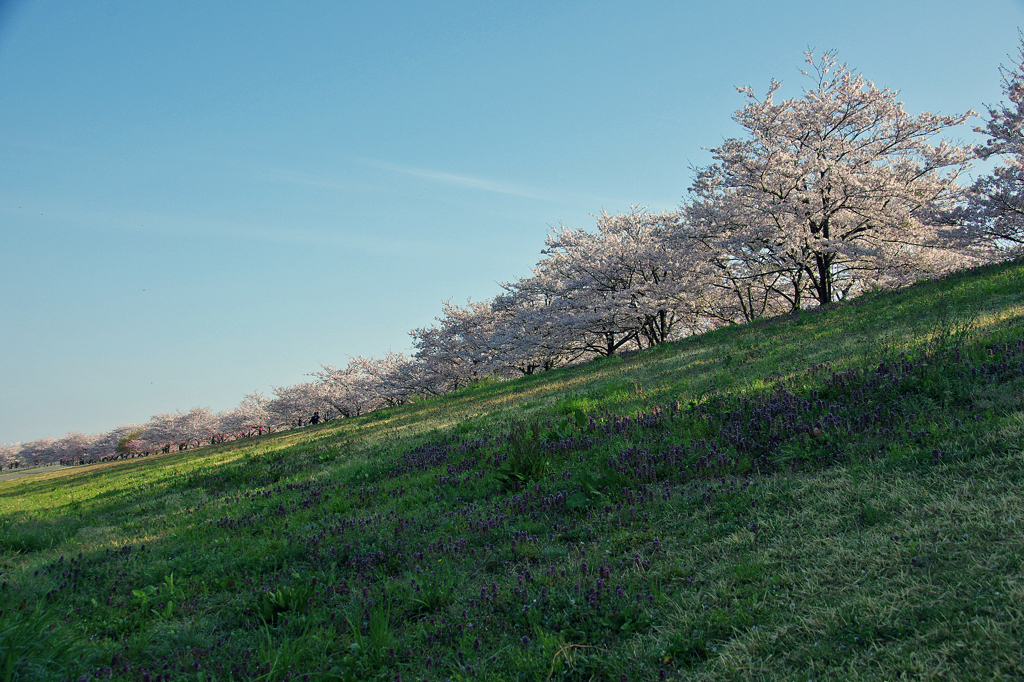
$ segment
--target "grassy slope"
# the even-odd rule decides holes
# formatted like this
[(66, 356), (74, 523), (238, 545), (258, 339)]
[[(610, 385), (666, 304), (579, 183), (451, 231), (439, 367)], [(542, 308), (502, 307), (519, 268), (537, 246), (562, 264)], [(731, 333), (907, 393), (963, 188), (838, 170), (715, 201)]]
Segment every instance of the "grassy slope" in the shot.
[[(396, 679), (632, 679), (1018, 678), (1024, 676), (1022, 567), (1024, 390), (1024, 265), (1007, 264), (784, 319), (722, 330), (650, 351), (504, 383), (481, 384), (453, 395), (348, 420), (199, 451), (76, 469), (0, 483), (0, 679), (67, 678), (60, 655), (69, 655), (70, 676), (125, 679)], [(539, 423), (539, 440), (517, 424)]]

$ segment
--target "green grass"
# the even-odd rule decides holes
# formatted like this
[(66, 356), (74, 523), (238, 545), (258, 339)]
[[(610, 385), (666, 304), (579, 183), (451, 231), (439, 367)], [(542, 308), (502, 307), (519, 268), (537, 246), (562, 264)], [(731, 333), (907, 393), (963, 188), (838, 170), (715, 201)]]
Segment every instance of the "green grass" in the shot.
[(1024, 536), (1024, 264), (1009, 263), (757, 324), (733, 327), (646, 351), (505, 382), (480, 382), (452, 395), (350, 419), (206, 449), (60, 471), (0, 482), (0, 678), (7, 679), (237, 680), (320, 679), (487, 680), (1018, 679), (1024, 676)]

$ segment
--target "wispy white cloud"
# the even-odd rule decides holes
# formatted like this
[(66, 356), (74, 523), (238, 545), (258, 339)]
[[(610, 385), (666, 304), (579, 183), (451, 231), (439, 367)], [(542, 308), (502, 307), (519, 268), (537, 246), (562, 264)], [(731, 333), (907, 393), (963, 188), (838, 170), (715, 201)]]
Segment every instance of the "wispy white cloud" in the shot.
[(370, 159), (357, 159), (361, 162), (388, 171), (436, 181), (441, 183), (496, 193), (559, 203), (574, 203), (582, 197), (571, 194), (560, 193), (510, 182), (501, 181), (472, 176), (422, 168), (413, 167)]
[[(599, 206), (605, 204), (620, 204), (618, 200), (586, 194), (545, 189), (513, 182), (394, 163), (361, 157), (349, 157), (353, 162), (381, 170), (419, 178), (447, 185), (565, 205)], [(267, 177), (275, 180), (341, 191), (352, 190), (356, 184), (327, 176), (269, 167)]]

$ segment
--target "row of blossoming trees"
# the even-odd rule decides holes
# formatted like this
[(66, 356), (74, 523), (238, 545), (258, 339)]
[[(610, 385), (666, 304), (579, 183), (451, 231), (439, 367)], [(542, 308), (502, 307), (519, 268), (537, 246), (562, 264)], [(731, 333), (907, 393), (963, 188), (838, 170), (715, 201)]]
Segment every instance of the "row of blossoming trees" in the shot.
[[(714, 164), (697, 170), (688, 201), (676, 212), (652, 213), (636, 208), (624, 214), (598, 216), (596, 230), (561, 227), (550, 232), (541, 258), (528, 277), (503, 284), (500, 296), (460, 306), (445, 302), (435, 325), (411, 331), (413, 355), (389, 353), (381, 358), (354, 357), (343, 369), (325, 365), (303, 384), (275, 389), (273, 398), (250, 393), (237, 408), (215, 415), (205, 408), (155, 416), (145, 425), (127, 425), (93, 437), (77, 433), (5, 448), (0, 457), (24, 462), (83, 461), (201, 445), (307, 423), (314, 413), (323, 419), (349, 417), (427, 396), (444, 394), (486, 377), (510, 378), (625, 350), (649, 347), (725, 324), (741, 323), (847, 299), (874, 288), (894, 287), (966, 266), (1016, 255), (1024, 243), (1024, 46), (1016, 68), (1002, 70), (1006, 103), (987, 108), (986, 143), (979, 147), (951, 143), (940, 136), (975, 115), (908, 114), (894, 91), (878, 88), (828, 53), (817, 59), (807, 54), (809, 86), (800, 97), (776, 102), (777, 82), (759, 99), (751, 88), (739, 89), (747, 101), (733, 118), (747, 133), (712, 149)], [(965, 187), (958, 181), (976, 158), (1000, 157), (996, 171)]]

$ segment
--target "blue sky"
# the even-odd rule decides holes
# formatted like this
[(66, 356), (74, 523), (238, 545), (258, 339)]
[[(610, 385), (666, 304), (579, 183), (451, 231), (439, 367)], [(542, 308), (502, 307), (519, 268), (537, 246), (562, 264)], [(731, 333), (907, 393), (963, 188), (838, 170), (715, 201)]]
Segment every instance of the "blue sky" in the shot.
[(626, 211), (632, 203), (666, 211), (679, 207), (695, 166), (709, 163), (708, 148), (740, 132), (729, 117), (743, 103), (734, 86), (751, 85), (762, 94), (773, 77), (783, 80), (783, 95), (800, 94), (803, 51), (829, 49), (879, 85), (899, 90), (910, 112), (957, 113), (1001, 100), (998, 67), (1016, 53), (1024, 6), (1020, 1), (754, 2), (260, 2), (0, 1), (0, 443), (107, 429), (176, 409), (233, 407), (245, 393), (298, 383), (324, 363), (343, 365), (349, 356), (409, 350), (408, 330), (429, 324), (445, 299), (485, 298), (500, 291), (496, 283), (529, 273), (550, 225), (592, 226), (592, 213)]

